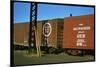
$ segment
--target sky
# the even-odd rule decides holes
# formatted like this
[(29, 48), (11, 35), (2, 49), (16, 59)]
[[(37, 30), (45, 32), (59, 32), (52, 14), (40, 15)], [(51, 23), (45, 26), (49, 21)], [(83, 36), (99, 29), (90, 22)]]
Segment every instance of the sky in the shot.
[[(93, 7), (89, 7), (77, 6), (73, 6), (65, 5), (67, 6), (63, 5), (58, 5), (44, 4), (38, 4), (38, 8), (37, 17), (38, 20), (45, 20), (49, 19), (62, 18), (70, 16), (71, 13), (73, 16), (78, 16), (82, 15), (93, 14), (94, 12), (94, 8)], [(14, 4), (14, 23), (27, 22), (29, 22), (30, 18), (30, 3), (24, 3), (20, 2), (22, 3), (18, 2)]]
[(21, 3), (18, 2), (14, 3), (14, 15), (13, 13), (14, 17), (14, 23), (25, 22), (29, 21), (27, 22), (29, 22), (30, 18), (30, 4), (28, 3)]

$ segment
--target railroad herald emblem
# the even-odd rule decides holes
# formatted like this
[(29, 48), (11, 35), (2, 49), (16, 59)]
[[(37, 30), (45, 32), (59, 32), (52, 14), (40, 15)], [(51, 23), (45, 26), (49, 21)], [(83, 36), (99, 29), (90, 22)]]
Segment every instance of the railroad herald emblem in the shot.
[(49, 37), (52, 31), (52, 28), (50, 23), (45, 23), (43, 26), (43, 34), (45, 37)]

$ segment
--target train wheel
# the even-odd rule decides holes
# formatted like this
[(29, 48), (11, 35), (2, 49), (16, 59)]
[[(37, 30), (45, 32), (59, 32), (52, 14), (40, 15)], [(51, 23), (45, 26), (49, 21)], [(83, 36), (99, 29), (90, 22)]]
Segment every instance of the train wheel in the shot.
[(55, 48), (49, 48), (49, 52), (50, 54), (55, 53)]
[(68, 50), (68, 52), (69, 54), (75, 56), (83, 54), (82, 53), (82, 51), (80, 50)]
[(67, 52), (70, 56), (71, 54), (71, 50), (67, 50)]

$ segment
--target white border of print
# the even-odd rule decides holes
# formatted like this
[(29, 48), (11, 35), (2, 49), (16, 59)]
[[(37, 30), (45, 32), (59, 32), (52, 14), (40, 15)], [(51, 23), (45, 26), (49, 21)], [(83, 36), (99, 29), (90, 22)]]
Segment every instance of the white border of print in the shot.
[[(10, 0), (1, 0), (0, 3), (0, 67), (10, 67)], [(96, 62), (90, 62), (78, 63), (74, 63), (60, 64), (45, 65), (38, 65), (34, 66), (35, 67), (88, 67), (86, 66), (93, 67), (99, 67), (100, 61), (100, 6), (99, 8), (100, 4), (99, 0), (79, 0), (81, 1), (77, 0), (38, 0), (36, 1), (45, 2), (51, 2), (62, 3), (66, 3), (79, 4), (83, 4), (92, 5), (96, 4)], [(33, 66), (25, 66), (28, 67), (33, 67)]]
[(76, 4), (84, 4), (89, 5), (93, 5), (97, 2), (94, 0), (18, 0), (21, 1), (31, 1), (44, 2), (50, 2), (59, 3), (63, 3)]

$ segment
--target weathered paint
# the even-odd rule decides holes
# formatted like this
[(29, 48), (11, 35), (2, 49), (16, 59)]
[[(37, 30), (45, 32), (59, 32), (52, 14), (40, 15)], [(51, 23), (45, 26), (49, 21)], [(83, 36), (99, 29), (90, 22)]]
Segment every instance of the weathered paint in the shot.
[(86, 15), (82, 16), (68, 17), (64, 18), (64, 27), (63, 40), (64, 38), (63, 43), (63, 48), (67, 48), (80, 49), (94, 49), (94, 15)]

